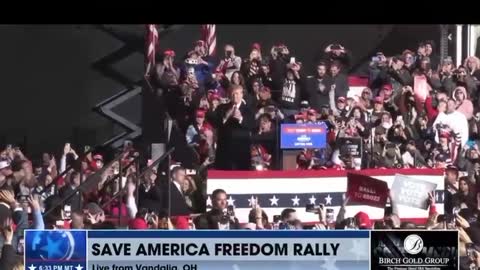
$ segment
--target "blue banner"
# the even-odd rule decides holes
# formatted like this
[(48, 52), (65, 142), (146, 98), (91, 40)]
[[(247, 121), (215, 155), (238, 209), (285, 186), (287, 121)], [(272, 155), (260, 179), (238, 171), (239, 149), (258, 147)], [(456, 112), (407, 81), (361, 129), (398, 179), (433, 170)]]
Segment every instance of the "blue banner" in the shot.
[(318, 122), (320, 123), (306, 124), (282, 124), (281, 127), (280, 142), (281, 140), (281, 149), (296, 149), (325, 148), (326, 144), (326, 136), (328, 129), (324, 122)]
[(319, 231), (251, 231), (247, 230), (235, 231), (173, 231), (151, 230), (73, 231), (41, 231), (27, 230), (26, 235), (26, 247), (25, 258), (26, 268), (32, 270), (192, 270), (247, 270), (270, 269), (281, 270), (304, 269), (337, 269), (358, 270), (369, 269), (369, 254), (370, 231), (337, 231), (333, 230)]

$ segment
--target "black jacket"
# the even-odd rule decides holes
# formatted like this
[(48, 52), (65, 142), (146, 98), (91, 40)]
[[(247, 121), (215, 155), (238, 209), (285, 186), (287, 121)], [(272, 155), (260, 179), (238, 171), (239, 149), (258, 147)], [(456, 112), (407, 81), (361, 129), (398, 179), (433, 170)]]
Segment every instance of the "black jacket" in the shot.
[[(175, 185), (173, 182), (170, 185), (170, 210), (171, 216), (181, 216), (190, 215), (191, 211), (185, 200), (184, 196)], [(165, 188), (164, 201), (164, 206), (165, 210), (168, 210), (169, 203), (169, 199), (168, 188)]]
[(331, 77), (327, 76), (320, 78), (315, 76), (307, 78), (307, 94), (309, 103), (312, 108), (318, 111), (320, 111), (323, 105), (330, 105), (329, 93), (333, 82)]
[(155, 185), (152, 187), (150, 187), (147, 192), (145, 185), (141, 184), (138, 191), (139, 197), (139, 207), (141, 208), (145, 208), (154, 210), (158, 210), (163, 208), (163, 197), (162, 190), (159, 186)]
[[(77, 211), (82, 209), (81, 200), (81, 196), (80, 192), (76, 192), (72, 197), (64, 202), (65, 205), (70, 205), (71, 207), (71, 211)], [(70, 185), (66, 185), (59, 190), (59, 194), (62, 199), (69, 197), (74, 191), (74, 187), (73, 189)]]
[(228, 111), (233, 107), (233, 103), (219, 105), (217, 109), (218, 121), (217, 125), (218, 129), (218, 135), (216, 157), (216, 166), (218, 169), (231, 170), (249, 170), (251, 165), (250, 160), (251, 131), (253, 130), (255, 122), (253, 113), (249, 107), (246, 104), (242, 103), (239, 108), (243, 118), (241, 123), (232, 116), (224, 121), (224, 119)]
[(306, 96), (303, 81), (299, 79), (294, 79), (293, 81), (289, 81), (285, 79), (283, 84), (282, 89), (279, 105), (282, 109), (291, 109), (295, 110), (299, 108), (302, 98)]
[(335, 85), (335, 100), (337, 100), (339, 96), (340, 97), (346, 97), (349, 90), (348, 79), (346, 75), (341, 73), (334, 77), (332, 77), (332, 84)]
[(16, 252), (12, 245), (8, 245), (3, 245), (0, 261), (0, 269), (3, 270), (11, 270), (13, 269), (15, 265), (17, 260), (16, 257)]

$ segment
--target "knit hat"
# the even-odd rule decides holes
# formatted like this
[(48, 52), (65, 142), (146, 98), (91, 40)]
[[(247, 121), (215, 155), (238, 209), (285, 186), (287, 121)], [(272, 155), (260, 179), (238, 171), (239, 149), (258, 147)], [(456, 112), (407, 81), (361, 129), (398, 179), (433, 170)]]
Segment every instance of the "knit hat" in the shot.
[(128, 225), (129, 229), (136, 229), (140, 230), (144, 229), (148, 229), (148, 226), (146, 222), (143, 218), (137, 218), (130, 220), (130, 221)]

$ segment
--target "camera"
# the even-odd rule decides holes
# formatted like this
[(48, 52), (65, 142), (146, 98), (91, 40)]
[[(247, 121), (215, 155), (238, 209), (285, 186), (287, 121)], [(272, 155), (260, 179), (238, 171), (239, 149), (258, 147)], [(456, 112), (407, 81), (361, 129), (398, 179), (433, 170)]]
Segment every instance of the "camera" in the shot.
[(222, 215), (219, 220), (219, 223), (223, 225), (228, 224), (229, 224), (230, 221), (230, 217), (228, 208), (226, 209), (224, 209)]
[(334, 210), (332, 208), (328, 208), (327, 210), (326, 208), (326, 221), (329, 225), (330, 224), (334, 223), (335, 220), (334, 215)]
[(281, 216), (279, 215), (274, 215), (273, 218), (273, 223), (277, 223), (281, 222)]
[(147, 214), (146, 218), (147, 224), (153, 224), (155, 220), (156, 215), (155, 214), (154, 212), (151, 212)]
[(64, 205), (64, 210), (63, 208), (64, 212), (63, 212), (64, 214), (64, 220), (70, 220), (71, 218), (71, 206), (69, 205)]
[(226, 56), (227, 58), (231, 58), (233, 53), (233, 52), (229, 50), (227, 51), (226, 52)]
[(304, 211), (312, 213), (318, 213), (320, 209), (323, 209), (324, 207), (324, 205), (320, 204), (321, 205), (310, 204), (306, 204), (306, 210)]

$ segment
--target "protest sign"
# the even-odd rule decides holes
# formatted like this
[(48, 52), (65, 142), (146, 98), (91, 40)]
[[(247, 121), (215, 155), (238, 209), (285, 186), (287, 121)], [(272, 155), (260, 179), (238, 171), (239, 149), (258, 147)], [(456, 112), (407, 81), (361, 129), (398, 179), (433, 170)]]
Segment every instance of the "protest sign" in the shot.
[(347, 194), (352, 202), (358, 202), (363, 204), (381, 208), (385, 207), (388, 196), (389, 191), (387, 183), (383, 181), (364, 175), (348, 173), (347, 176)]
[(362, 138), (338, 138), (337, 140), (337, 144), (339, 147), (340, 155), (341, 157), (345, 157), (350, 156), (356, 158), (362, 158)]
[(395, 204), (401, 205), (424, 209), (428, 209), (428, 193), (435, 191), (437, 184), (426, 181), (424, 181), (402, 175), (396, 174), (392, 187), (393, 199)]

